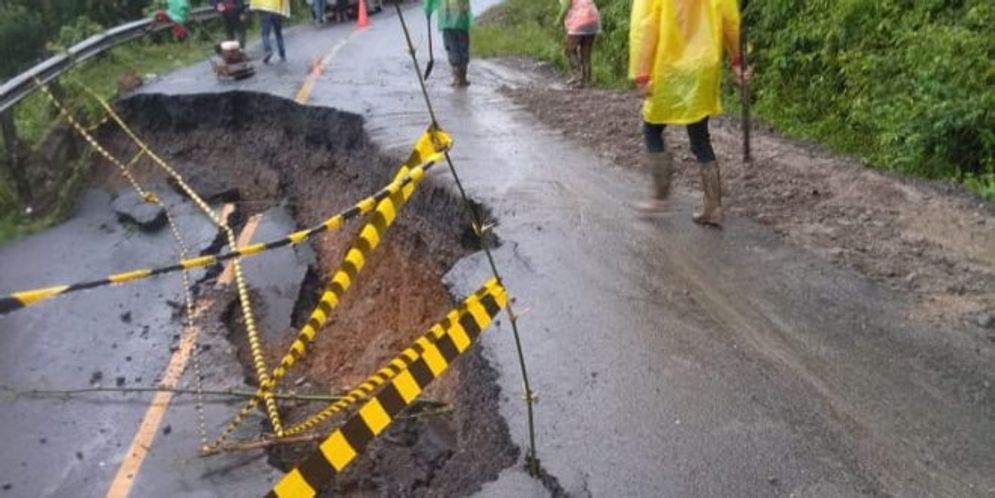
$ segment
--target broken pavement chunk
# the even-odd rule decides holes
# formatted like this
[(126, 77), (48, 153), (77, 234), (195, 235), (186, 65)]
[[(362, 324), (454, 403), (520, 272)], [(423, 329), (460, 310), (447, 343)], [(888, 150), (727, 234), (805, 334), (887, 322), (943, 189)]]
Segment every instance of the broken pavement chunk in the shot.
[[(186, 184), (203, 199), (208, 203), (227, 202), (235, 202), (239, 200), (239, 193), (238, 189), (221, 180), (204, 173), (193, 173), (184, 179)], [(171, 188), (179, 194), (188, 197), (186, 192), (178, 183), (175, 178), (170, 177), (167, 181)]]
[(165, 210), (158, 205), (148, 202), (136, 192), (127, 192), (118, 196), (112, 203), (112, 207), (120, 222), (133, 224), (143, 231), (154, 232), (164, 227), (167, 221)]

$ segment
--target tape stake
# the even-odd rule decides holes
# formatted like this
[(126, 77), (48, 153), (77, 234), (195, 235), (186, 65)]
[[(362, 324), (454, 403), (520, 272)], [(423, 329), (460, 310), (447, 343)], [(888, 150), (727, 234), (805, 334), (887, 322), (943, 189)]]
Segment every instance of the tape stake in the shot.
[[(344, 411), (355, 404), (366, 399), (372, 393), (385, 383), (395, 378), (399, 373), (424, 356), (430, 369), (437, 374), (443, 369), (445, 363), (458, 356), (458, 350), (452, 339), (446, 336), (450, 330), (461, 322), (464, 315), (480, 308), (482, 299), (486, 296), (496, 297), (499, 287), (496, 279), (491, 279), (482, 287), (449, 313), (443, 320), (435, 324), (410, 347), (404, 350), (379, 370), (346, 394), (342, 399), (330, 404), (314, 415), (301, 422), (286, 429), (285, 435), (292, 436), (312, 429), (334, 415)], [(437, 346), (437, 351), (429, 349), (430, 343)]]
[(309, 498), (314, 496), (360, 455), (374, 438), (380, 435), (420, 394), (434, 380), (446, 370), (489, 326), (495, 315), (507, 305), (507, 296), (503, 287), (489, 282), (491, 289), (480, 297), (473, 312), (463, 313), (458, 321), (452, 324), (436, 343), (421, 344), (422, 354), (383, 386), (381, 390), (320, 444), (317, 450), (280, 480), (266, 496), (270, 498)]

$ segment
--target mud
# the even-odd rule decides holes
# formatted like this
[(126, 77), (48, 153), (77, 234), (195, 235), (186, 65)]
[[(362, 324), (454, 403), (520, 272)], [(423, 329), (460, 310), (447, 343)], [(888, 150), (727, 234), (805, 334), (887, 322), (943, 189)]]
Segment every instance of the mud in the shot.
[[(118, 104), (126, 121), (198, 190), (215, 199), (235, 203), (238, 223), (280, 204), (290, 210), (299, 226), (314, 225), (388, 183), (402, 158), (383, 157), (364, 133), (362, 117), (326, 108), (306, 107), (265, 94), (237, 93), (176, 97), (137, 95)], [(462, 203), (447, 189), (427, 178), (407, 205), (324, 329), (319, 332), (310, 354), (297, 364), (281, 385), (298, 392), (339, 393), (354, 387), (444, 316), (454, 303), (441, 277), (460, 258), (475, 249)], [(413, 414), (399, 421), (345, 472), (329, 492), (350, 496), (454, 496), (470, 494), (516, 461), (519, 455), (497, 410), (500, 393), (493, 371), (477, 350), (472, 351), (424, 393), (424, 397), (445, 402), (451, 409), (442, 414)], [(302, 325), (361, 224), (355, 221), (343, 230), (309, 240), (318, 261), (307, 272), (291, 318), (293, 327)], [(233, 292), (225, 293), (226, 311), (219, 315), (243, 365), (246, 383), (254, 383), (243, 322)], [(280, 446), (269, 451), (270, 463), (286, 470), (313, 449), (314, 445)], [(131, 157), (138, 150), (118, 131), (109, 126), (101, 131), (101, 139), (119, 157)], [(269, 363), (277, 363), (296, 334), (293, 329), (263, 335), (278, 338), (263, 345)], [(146, 158), (136, 165), (136, 176), (151, 184), (170, 184)], [(110, 164), (97, 164), (97, 181), (112, 188), (124, 185)], [(319, 408), (311, 405), (287, 407), (282, 416), (291, 422), (301, 420)], [(253, 297), (258, 296), (258, 282), (250, 282)]]
[[(753, 164), (744, 164), (741, 159), (741, 130), (737, 119), (725, 116), (712, 120), (711, 134), (722, 167), (726, 213), (748, 218), (772, 227), (778, 235), (839, 265), (859, 272), (917, 299), (919, 316), (939, 326), (952, 320), (976, 327), (995, 307), (995, 206), (949, 183), (925, 181), (871, 169), (853, 158), (837, 155), (823, 147), (783, 138), (762, 124), (753, 129)], [(511, 88), (506, 86), (501, 91), (546, 124), (592, 148), (621, 168), (642, 168), (641, 101), (634, 91), (617, 91), (591, 88), (567, 89), (565, 78), (550, 66), (525, 59), (509, 58), (500, 63), (535, 74), (533, 82)], [(687, 191), (700, 192), (697, 170), (684, 130), (674, 126), (666, 131), (668, 145), (678, 160), (677, 183)]]
[(35, 219), (43, 219), (47, 216), (54, 216), (57, 220), (65, 217), (74, 205), (72, 201), (80, 195), (86, 182), (88, 161), (84, 159), (86, 148), (85, 144), (68, 124), (57, 124), (37, 147), (20, 151), (23, 164), (21, 165), (24, 184), (19, 187), (29, 209), (25, 214)]

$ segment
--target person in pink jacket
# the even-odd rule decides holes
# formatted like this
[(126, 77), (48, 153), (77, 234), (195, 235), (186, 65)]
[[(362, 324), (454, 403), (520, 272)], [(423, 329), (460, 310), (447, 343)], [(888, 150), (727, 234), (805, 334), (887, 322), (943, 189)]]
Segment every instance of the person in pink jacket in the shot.
[(560, 10), (557, 20), (557, 25), (562, 24), (566, 30), (565, 47), (565, 54), (575, 74), (568, 83), (583, 86), (591, 82), (591, 59), (595, 40), (601, 29), (600, 15), (597, 7), (593, 0), (560, 0)]

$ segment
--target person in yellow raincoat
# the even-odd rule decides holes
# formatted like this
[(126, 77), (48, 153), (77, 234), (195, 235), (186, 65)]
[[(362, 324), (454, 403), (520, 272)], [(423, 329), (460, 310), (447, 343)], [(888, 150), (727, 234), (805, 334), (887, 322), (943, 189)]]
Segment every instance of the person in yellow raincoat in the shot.
[(270, 33), (274, 32), (281, 61), (286, 61), (286, 54), (282, 29), (283, 19), (291, 16), (290, 6), (291, 0), (250, 0), (250, 10), (259, 12), (261, 21), (262, 37), (262, 41), (264, 52), (263, 62), (268, 64), (272, 58), (273, 52), (270, 40)]
[(629, 76), (637, 83), (644, 98), (643, 113), (643, 134), (647, 149), (646, 162), (654, 183), (652, 200), (638, 206), (645, 211), (652, 213), (661, 212), (669, 195), (674, 161), (672, 154), (666, 150), (662, 134), (666, 125), (686, 125), (692, 150), (699, 164), (704, 193), (704, 209), (694, 215), (694, 220), (701, 224), (719, 226), (723, 222), (720, 171), (708, 132), (708, 118), (721, 112), (720, 87), (724, 52), (729, 52), (734, 74), (739, 78), (748, 77), (748, 72), (741, 67), (739, 40), (740, 30), (740, 13), (737, 0), (635, 0), (631, 11)]

